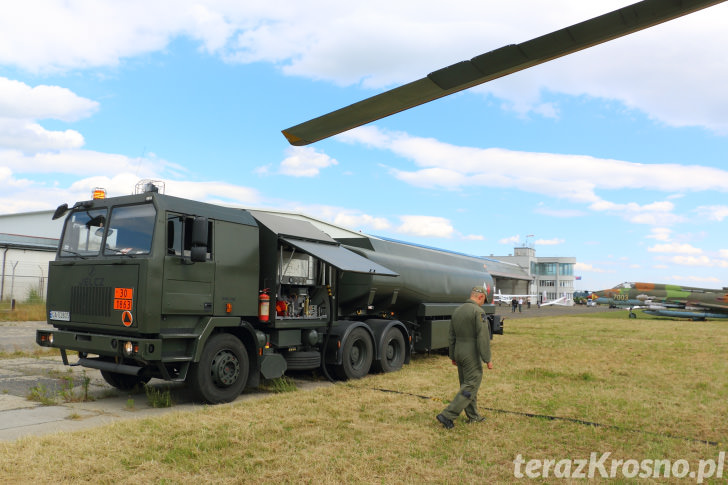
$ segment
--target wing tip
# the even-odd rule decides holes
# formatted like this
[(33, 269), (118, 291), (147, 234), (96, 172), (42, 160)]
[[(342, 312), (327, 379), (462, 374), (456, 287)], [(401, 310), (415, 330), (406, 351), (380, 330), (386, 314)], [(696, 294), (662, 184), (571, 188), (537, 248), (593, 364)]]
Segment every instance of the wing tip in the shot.
[(287, 130), (282, 130), (282, 133), (291, 145), (296, 146), (303, 146), (307, 145), (311, 143), (311, 141), (305, 140), (293, 134)]

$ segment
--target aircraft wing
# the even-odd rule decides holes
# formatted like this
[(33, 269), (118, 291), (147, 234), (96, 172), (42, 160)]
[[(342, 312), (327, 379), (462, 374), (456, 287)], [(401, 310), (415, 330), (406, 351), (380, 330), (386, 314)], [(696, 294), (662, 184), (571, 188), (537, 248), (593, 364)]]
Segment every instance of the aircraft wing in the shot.
[(627, 35), (720, 3), (726, 0), (644, 0), (614, 11), (519, 44), (511, 44), (430, 73), (426, 77), (281, 131), (292, 145), (303, 146), (365, 124), (448, 95), (607, 41)]
[(693, 320), (721, 319), (728, 318), (728, 313), (706, 312), (681, 311), (679, 310), (645, 310), (643, 312), (651, 315), (675, 318), (685, 318)]

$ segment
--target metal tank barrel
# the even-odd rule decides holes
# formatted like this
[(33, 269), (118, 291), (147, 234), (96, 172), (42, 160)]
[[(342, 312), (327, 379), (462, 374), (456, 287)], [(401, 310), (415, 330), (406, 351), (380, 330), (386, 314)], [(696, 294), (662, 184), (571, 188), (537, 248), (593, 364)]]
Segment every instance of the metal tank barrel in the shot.
[(389, 240), (369, 238), (371, 249), (347, 246), (351, 250), (398, 273), (397, 277), (345, 273), (340, 283), (339, 303), (343, 314), (365, 311), (369, 313), (389, 312), (408, 313), (415, 311), (420, 303), (461, 303), (467, 299), (473, 286), (480, 286), (486, 289), (488, 303), (492, 302), (493, 279), (487, 270), (487, 261), (482, 258)]

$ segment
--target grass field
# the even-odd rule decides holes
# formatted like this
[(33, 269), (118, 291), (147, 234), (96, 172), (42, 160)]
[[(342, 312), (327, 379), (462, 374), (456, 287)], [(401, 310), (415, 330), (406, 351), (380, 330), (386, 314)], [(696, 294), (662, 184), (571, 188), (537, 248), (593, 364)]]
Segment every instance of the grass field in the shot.
[(11, 306), (11, 302), (5, 301), (0, 302), (0, 321), (42, 321), (46, 320), (46, 311), (44, 302), (35, 302), (31, 303), (25, 302), (17, 302), (13, 310)]
[[(650, 460), (666, 460), (656, 467), (662, 483), (666, 473), (689, 471), (671, 466), (684, 459), (693, 473), (708, 460), (718, 461), (728, 439), (728, 360), (728, 327), (727, 323), (615, 318), (609, 315), (507, 320), (506, 334), (493, 340), (494, 371), (486, 371), (478, 400), (485, 423), (467, 424), (461, 419), (447, 432), (433, 419), (457, 390), (457, 372), (445, 356), (418, 356), (400, 372), (373, 376), (310, 391), (292, 391), (226, 405), (201, 407), (197, 412), (173, 412), (161, 418), (120, 422), (90, 431), (31, 438), (1, 445), (0, 477), (4, 482), (195, 483), (500, 483), (514, 481), (514, 461), (519, 455), (524, 463), (540, 460), (586, 460), (609, 453), (605, 471), (618, 460), (616, 479), (651, 471), (633, 467)], [(543, 468), (532, 468), (538, 479), (525, 481), (565, 483), (553, 478), (555, 467), (552, 463), (547, 477)], [(518, 414), (528, 413), (588, 421), (604, 426)]]

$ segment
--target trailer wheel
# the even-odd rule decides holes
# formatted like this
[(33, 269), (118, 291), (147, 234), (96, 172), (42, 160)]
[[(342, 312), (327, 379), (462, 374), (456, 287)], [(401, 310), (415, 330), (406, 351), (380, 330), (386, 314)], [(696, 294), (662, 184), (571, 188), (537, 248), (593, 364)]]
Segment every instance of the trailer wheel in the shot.
[(200, 399), (210, 404), (214, 404), (233, 401), (243, 390), (248, 378), (249, 369), (248, 354), (242, 342), (232, 334), (221, 333), (211, 337), (204, 347), (200, 361), (192, 365), (188, 379), (189, 384)]
[(370, 369), (373, 359), (373, 345), (370, 337), (367, 331), (363, 328), (359, 327), (352, 330), (345, 342), (342, 348), (342, 364), (336, 367), (336, 372), (339, 377), (343, 379), (358, 379), (367, 375)]
[(392, 327), (386, 333), (383, 340), (383, 345), (381, 351), (381, 359), (375, 363), (376, 370), (383, 372), (393, 372), (401, 369), (404, 363), (406, 350), (404, 337), (400, 331), (396, 328)]
[(101, 370), (101, 375), (106, 382), (113, 387), (122, 391), (129, 391), (137, 387), (146, 384), (152, 377), (144, 376), (122, 374), (114, 372)]

